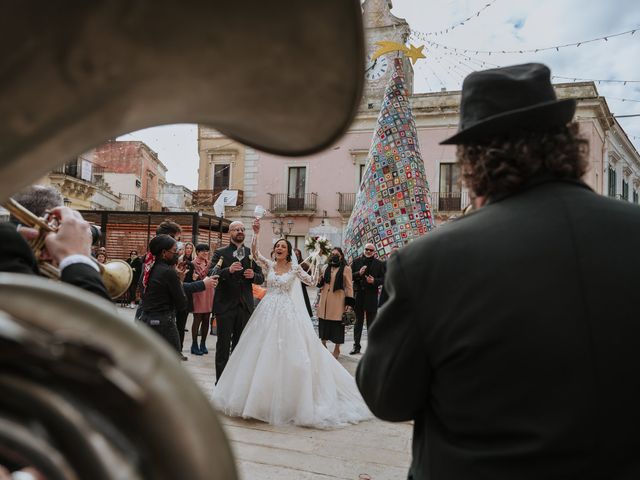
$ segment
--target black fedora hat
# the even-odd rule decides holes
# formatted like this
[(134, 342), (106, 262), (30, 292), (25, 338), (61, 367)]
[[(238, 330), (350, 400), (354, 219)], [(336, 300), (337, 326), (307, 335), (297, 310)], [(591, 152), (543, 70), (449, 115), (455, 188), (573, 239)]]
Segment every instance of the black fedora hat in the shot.
[(552, 127), (566, 125), (573, 117), (576, 105), (573, 99), (558, 100), (550, 80), (550, 69), (542, 64), (531, 63), (474, 72), (467, 76), (463, 83), (460, 107), (460, 122), (458, 132), (439, 144), (460, 144), (479, 143), (496, 136), (519, 130), (543, 131)]

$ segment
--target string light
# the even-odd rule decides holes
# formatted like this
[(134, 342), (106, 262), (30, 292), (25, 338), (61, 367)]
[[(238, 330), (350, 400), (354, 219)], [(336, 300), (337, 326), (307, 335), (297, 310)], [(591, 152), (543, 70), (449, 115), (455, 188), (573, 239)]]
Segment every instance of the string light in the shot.
[(635, 99), (631, 99), (612, 97), (605, 97), (608, 99), (612, 100), (616, 100), (624, 102), (631, 102), (640, 103), (640, 100)]
[(494, 4), (498, 0), (493, 0), (488, 3), (484, 5), (481, 9), (477, 11), (473, 14), (466, 18), (446, 28), (436, 32), (430, 32), (423, 35), (428, 36), (432, 35), (436, 36), (445, 34), (452, 30), (456, 29), (455, 28), (463, 25), (474, 18), (479, 17), (482, 12)]
[(553, 74), (552, 78), (568, 80), (577, 81), (583, 81), (603, 83), (622, 83), (626, 85), (628, 83), (640, 83), (640, 80), (628, 80), (606, 79), (594, 79), (584, 78), (570, 77), (554, 75)]
[(560, 48), (565, 48), (574, 46), (578, 47), (584, 44), (600, 41), (607, 41), (611, 38), (626, 35), (634, 35), (635, 33), (640, 27), (635, 28), (635, 29), (582, 41), (546, 47), (532, 49), (510, 50), (478, 50), (470, 48), (458, 48), (449, 46), (432, 41), (427, 38), (429, 34), (422, 32), (411, 30), (411, 34), (416, 38), (422, 40), (431, 45), (437, 48), (442, 48), (446, 50), (451, 50), (457, 52), (467, 53), (468, 52), (477, 54), (481, 53), (486, 54), (513, 54), (536, 53), (544, 51), (554, 50), (559, 51)]

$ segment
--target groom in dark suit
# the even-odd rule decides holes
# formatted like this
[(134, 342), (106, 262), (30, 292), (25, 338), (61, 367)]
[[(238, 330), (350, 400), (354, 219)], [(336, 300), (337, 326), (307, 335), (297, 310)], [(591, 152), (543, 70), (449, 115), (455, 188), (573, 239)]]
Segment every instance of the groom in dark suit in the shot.
[(580, 181), (587, 169), (587, 141), (580, 137), (573, 119), (575, 101), (556, 99), (548, 68), (538, 63), (475, 72), (466, 77), (462, 88), (459, 132), (443, 143), (458, 144), (458, 158), (466, 185), (485, 203), (480, 209), (444, 226), (405, 247), (389, 259), (385, 287), (390, 294), (370, 332), (367, 350), (357, 369), (357, 383), (373, 414), (390, 421), (414, 421), (413, 460), (409, 475), (411, 479), (450, 480), (454, 479), (531, 480), (640, 479), (640, 375), (640, 324), (638, 316), (637, 273), (640, 269), (640, 208), (630, 203), (600, 196)]
[[(252, 284), (262, 284), (264, 279), (261, 269), (251, 257), (250, 249), (244, 246), (245, 234), (244, 225), (240, 222), (232, 222), (229, 227), (230, 242), (229, 246), (216, 250), (212, 258), (210, 274), (219, 274), (219, 282), (215, 293), (213, 309), (217, 324), (217, 336), (215, 360), (216, 364), (216, 379), (219, 379), (225, 367), (231, 352), (237, 343), (245, 326), (253, 311), (254, 306), (252, 288)], [(218, 265), (221, 259), (222, 263)]]

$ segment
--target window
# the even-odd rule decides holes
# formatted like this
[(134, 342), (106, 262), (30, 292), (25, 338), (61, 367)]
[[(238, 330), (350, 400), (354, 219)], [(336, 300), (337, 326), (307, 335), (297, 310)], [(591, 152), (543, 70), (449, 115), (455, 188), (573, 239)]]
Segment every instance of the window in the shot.
[(616, 185), (617, 181), (616, 177), (616, 173), (615, 169), (610, 166), (608, 170), (608, 193), (609, 197), (616, 197)]
[(627, 180), (623, 180), (622, 185), (622, 199), (626, 201), (629, 201), (629, 184)]
[(365, 164), (361, 164), (360, 163), (359, 168), (358, 185), (361, 185), (365, 170), (366, 165)]
[(633, 192), (633, 202), (634, 204), (638, 204), (639, 202), (639, 198), (638, 191), (634, 189)]
[(297, 248), (301, 250), (304, 259), (305, 253), (304, 247), (305, 243), (305, 236), (291, 235), (286, 235), (285, 237), (291, 244), (294, 249)]
[(304, 210), (306, 174), (306, 167), (289, 167), (288, 174), (287, 210)]
[(442, 163), (440, 166), (440, 181), (438, 210), (443, 211), (457, 211), (461, 210), (461, 183), (460, 166), (456, 163)]
[(231, 164), (225, 164), (214, 164), (213, 167), (214, 167), (213, 184), (214, 195), (221, 192), (226, 189), (229, 189), (230, 183), (230, 176)]

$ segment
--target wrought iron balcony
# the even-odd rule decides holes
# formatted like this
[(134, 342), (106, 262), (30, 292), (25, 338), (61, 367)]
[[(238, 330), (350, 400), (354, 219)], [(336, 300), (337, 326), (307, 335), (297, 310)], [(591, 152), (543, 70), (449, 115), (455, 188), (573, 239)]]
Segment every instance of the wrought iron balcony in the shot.
[(52, 174), (60, 174), (68, 176), (94, 184), (103, 181), (104, 167), (87, 160), (82, 159), (78, 159), (69, 162), (52, 170)]
[[(196, 209), (203, 208), (201, 209), (213, 208), (213, 205), (219, 196), (224, 190), (228, 190), (228, 188), (219, 188), (221, 189), (207, 190), (197, 190), (193, 191), (192, 202), (192, 207)], [(243, 203), (243, 190), (238, 190), (237, 206), (241, 206)]]
[(149, 211), (149, 207), (146, 201), (140, 197), (134, 194), (120, 194), (120, 210), (129, 211)]
[(273, 194), (269, 192), (270, 200), (270, 206), (269, 210), (273, 213), (290, 213), (294, 212), (299, 213), (313, 213), (317, 211), (317, 193), (307, 193), (300, 197), (292, 197), (284, 193)]
[(337, 194), (339, 198), (338, 212), (341, 214), (351, 214), (352, 211), (355, 205), (356, 193), (342, 193), (338, 192)]
[(468, 192), (430, 192), (430, 201), (433, 212), (460, 212), (470, 203)]

